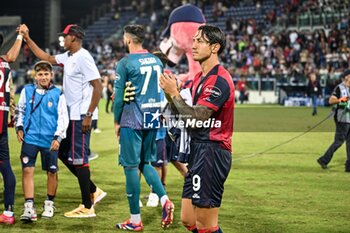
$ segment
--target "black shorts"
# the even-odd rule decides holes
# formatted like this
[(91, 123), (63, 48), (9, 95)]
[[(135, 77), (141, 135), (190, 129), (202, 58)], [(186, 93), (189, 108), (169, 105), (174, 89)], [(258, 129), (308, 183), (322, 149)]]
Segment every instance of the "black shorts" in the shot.
[(222, 148), (219, 144), (208, 142), (203, 143), (199, 142), (191, 142), (191, 152), (189, 164), (189, 171), (185, 179), (183, 190), (182, 198), (192, 199), (192, 204), (198, 207), (208, 208), (211, 207), (220, 207), (224, 188), (224, 184), (231, 168), (232, 157), (231, 152)]
[(10, 160), (9, 159), (9, 148), (8, 139), (8, 135), (7, 131), (0, 134), (0, 161)]
[(29, 167), (35, 167), (35, 165), (37, 157), (38, 152), (40, 152), (41, 156), (42, 170), (44, 170), (52, 173), (56, 173), (58, 170), (57, 160), (58, 156), (58, 151), (50, 151), (50, 148), (45, 148), (30, 144), (23, 142), (21, 152), (21, 156), (22, 168)]
[(157, 156), (157, 160), (155, 162), (151, 162), (152, 166), (157, 167), (162, 167), (166, 165), (167, 165), (167, 161), (166, 148), (165, 139), (158, 139), (160, 140), (156, 140)]

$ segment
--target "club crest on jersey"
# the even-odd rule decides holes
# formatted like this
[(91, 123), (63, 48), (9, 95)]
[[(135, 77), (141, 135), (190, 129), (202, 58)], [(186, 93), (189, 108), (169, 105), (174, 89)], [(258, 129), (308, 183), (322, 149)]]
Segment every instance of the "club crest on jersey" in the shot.
[(115, 75), (115, 81), (119, 81), (121, 77), (120, 76), (117, 72)]
[(48, 107), (51, 108), (53, 104), (50, 100), (48, 103)]
[(23, 156), (25, 157), (22, 157), (22, 161), (25, 165), (26, 164), (29, 162), (29, 158), (27, 156)]

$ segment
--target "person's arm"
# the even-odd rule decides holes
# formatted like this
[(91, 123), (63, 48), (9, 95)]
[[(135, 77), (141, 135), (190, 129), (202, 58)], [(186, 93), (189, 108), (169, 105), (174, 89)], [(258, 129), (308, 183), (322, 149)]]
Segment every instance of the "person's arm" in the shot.
[(329, 104), (333, 105), (336, 104), (343, 102), (347, 102), (348, 101), (348, 97), (343, 97), (341, 98), (340, 88), (338, 85), (334, 90), (332, 94), (329, 99)]
[(13, 45), (6, 54), (2, 56), (6, 61), (10, 63), (15, 61), (17, 58), (19, 54), (21, 48), (23, 37), (22, 33), (20, 31), (19, 33), (16, 40)]
[(38, 47), (36, 43), (31, 39), (29, 35), (29, 31), (28, 27), (24, 24), (22, 24), (19, 29), (19, 32), (22, 33), (27, 44), (36, 57), (40, 59), (40, 60), (44, 60), (49, 62), (54, 65), (55, 64), (57, 64), (56, 60), (54, 56), (50, 55)]
[(171, 74), (171, 75), (164, 73), (160, 76), (160, 85), (161, 87), (168, 96), (171, 101), (176, 108), (177, 112), (182, 115), (186, 118), (190, 118), (204, 121), (208, 119), (214, 112), (214, 110), (206, 106), (200, 105), (195, 105), (191, 107), (191, 106), (187, 105), (181, 96), (178, 90), (175, 77)]
[(14, 126), (14, 119), (16, 106), (15, 101), (15, 93), (13, 83), (11, 72), (9, 76), (10, 88), (10, 122), (8, 123), (8, 127), (13, 128)]
[(348, 97), (337, 98), (336, 96), (332, 95), (329, 99), (329, 104), (334, 105), (334, 104), (338, 104), (342, 102), (346, 102), (348, 101)]
[(85, 132), (89, 132), (91, 129), (92, 120), (92, 116), (98, 104), (102, 94), (102, 90), (103, 88), (100, 79), (97, 79), (89, 81), (91, 86), (93, 87), (93, 89), (91, 101), (87, 111), (88, 112), (92, 114), (91, 116), (85, 116), (82, 123), (82, 130), (85, 134)]
[(125, 86), (127, 78), (127, 69), (126, 67), (127, 61), (125, 58), (118, 62), (115, 70), (116, 76), (116, 78), (114, 84), (114, 99), (113, 106), (114, 116), (115, 128), (115, 132), (117, 139), (117, 141), (119, 141), (120, 131), (120, 122), (123, 109), (124, 101)]
[(123, 109), (124, 101), (124, 97), (125, 85), (127, 78), (127, 74), (126, 61), (127, 60), (123, 59), (117, 64), (116, 69), (116, 77), (114, 85), (114, 101), (113, 105), (114, 113), (114, 122), (120, 125), (120, 121)]
[(18, 141), (22, 143), (24, 140), (24, 129), (23, 131), (24, 123), (24, 117), (26, 109), (26, 103), (25, 92), (25, 88), (23, 88), (20, 95), (19, 99), (18, 104), (15, 111), (15, 125), (17, 136)]
[(93, 88), (93, 91), (91, 101), (88, 110), (88, 112), (92, 112), (93, 113), (99, 102), (102, 94), (102, 90), (103, 88), (100, 79), (94, 79), (96, 80), (91, 80), (90, 83)]
[(53, 141), (52, 141), (50, 149), (51, 151), (60, 149), (59, 148), (59, 146), (63, 138), (64, 139), (66, 136), (66, 131), (68, 127), (69, 123), (69, 120), (68, 111), (64, 95), (62, 94), (59, 99), (58, 106), (58, 112), (57, 127), (55, 132)]

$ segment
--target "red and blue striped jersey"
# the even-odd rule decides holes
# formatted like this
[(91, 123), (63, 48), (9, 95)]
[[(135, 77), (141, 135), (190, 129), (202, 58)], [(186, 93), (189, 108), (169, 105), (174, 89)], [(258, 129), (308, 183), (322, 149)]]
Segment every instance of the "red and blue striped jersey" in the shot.
[(10, 88), (11, 70), (8, 62), (6, 61), (1, 57), (0, 58), (0, 134), (7, 131), (8, 119), (8, 114), (10, 110)]
[(220, 144), (225, 149), (232, 151), (231, 144), (234, 121), (234, 86), (233, 81), (228, 71), (223, 66), (217, 65), (204, 77), (202, 76), (202, 72), (198, 73), (194, 78), (192, 85), (192, 91), (193, 105), (202, 105), (214, 110), (214, 112), (207, 122), (201, 127), (196, 127), (191, 130), (191, 140), (201, 142), (215, 142)]

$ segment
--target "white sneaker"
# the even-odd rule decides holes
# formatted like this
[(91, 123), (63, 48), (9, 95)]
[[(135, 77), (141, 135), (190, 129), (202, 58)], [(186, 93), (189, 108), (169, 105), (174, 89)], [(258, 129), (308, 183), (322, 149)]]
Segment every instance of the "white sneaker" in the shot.
[(56, 209), (54, 205), (54, 202), (49, 200), (45, 200), (44, 205), (44, 209), (41, 215), (44, 218), (52, 218), (54, 214), (55, 209)]
[(143, 205), (140, 199), (139, 202), (139, 207), (142, 208), (143, 206)]
[(88, 157), (88, 160), (91, 161), (98, 158), (99, 156), (97, 153), (93, 152), (92, 151)]
[(149, 195), (148, 201), (146, 205), (148, 207), (157, 207), (159, 202), (159, 198), (157, 194), (156, 193), (152, 193), (152, 191)]
[(34, 207), (34, 203), (32, 202), (25, 202), (24, 205), (24, 211), (20, 218), (21, 221), (30, 222), (37, 221), (37, 216), (36, 211)]
[(93, 130), (93, 132), (98, 134), (102, 132), (99, 128), (97, 128)]

